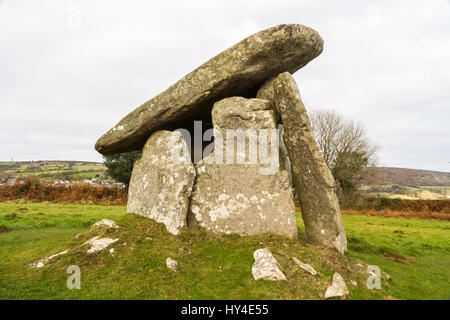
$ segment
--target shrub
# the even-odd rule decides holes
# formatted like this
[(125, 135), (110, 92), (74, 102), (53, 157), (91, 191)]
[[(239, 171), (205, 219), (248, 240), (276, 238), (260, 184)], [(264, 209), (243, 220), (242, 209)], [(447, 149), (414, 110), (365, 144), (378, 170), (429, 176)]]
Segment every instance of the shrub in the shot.
[(21, 199), (26, 200), (39, 202), (43, 201), (52, 202), (88, 202), (102, 204), (126, 204), (127, 198), (126, 191), (122, 188), (111, 186), (98, 186), (86, 184), (74, 184), (67, 186), (55, 186), (49, 183), (42, 182), (34, 177), (29, 177), (10, 186), (0, 186), (0, 201), (4, 201)]

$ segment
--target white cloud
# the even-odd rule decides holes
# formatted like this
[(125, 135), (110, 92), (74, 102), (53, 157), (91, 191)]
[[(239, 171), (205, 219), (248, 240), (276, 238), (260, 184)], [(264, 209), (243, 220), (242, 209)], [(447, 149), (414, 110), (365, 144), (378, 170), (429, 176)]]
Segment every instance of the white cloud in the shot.
[(325, 49), (321, 56), (295, 74), (305, 102), (309, 108), (336, 109), (366, 125), (370, 137), (382, 147), (379, 157), (381, 164), (386, 165), (448, 171), (450, 158), (450, 130), (448, 124), (450, 117), (450, 40), (450, 3), (444, 0), (420, 1), (253, 1), (168, 1), (156, 3), (147, 1), (45, 1), (5, 0), (0, 2), (0, 154), (1, 160), (9, 160), (13, 152), (18, 160), (63, 159), (102, 160), (93, 148), (96, 139), (126, 114), (167, 87), (216, 54), (254, 32), (282, 23), (300, 23), (316, 28), (325, 40)]

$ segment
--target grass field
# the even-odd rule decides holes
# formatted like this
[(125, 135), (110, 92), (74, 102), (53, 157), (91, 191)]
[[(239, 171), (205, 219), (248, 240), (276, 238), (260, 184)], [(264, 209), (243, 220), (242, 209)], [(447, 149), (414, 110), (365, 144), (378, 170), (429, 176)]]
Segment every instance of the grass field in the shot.
[(35, 176), (45, 181), (51, 181), (60, 179), (81, 180), (98, 176), (105, 177), (106, 171), (106, 167), (101, 163), (74, 161), (39, 161), (17, 162), (0, 162), (0, 177), (9, 178), (19, 178), (29, 176)]
[[(177, 237), (168, 234), (163, 226), (140, 216), (127, 214), (124, 206), (112, 206), (77, 204), (29, 203), (16, 201), (0, 203), (0, 299), (321, 299), (335, 271), (342, 274), (350, 291), (349, 299), (382, 299), (388, 296), (400, 299), (450, 299), (450, 225), (449, 221), (423, 220), (412, 218), (389, 218), (360, 215), (343, 216), (349, 243), (349, 253), (344, 257), (330, 250), (305, 245), (303, 225), (299, 216), (299, 242), (269, 235), (253, 237), (223, 236), (214, 236), (194, 227)], [(280, 269), (286, 274), (288, 282), (253, 281), (251, 271), (254, 250), (268, 246), (280, 263)], [(87, 247), (79, 245), (95, 235), (104, 235), (121, 240), (111, 246), (115, 249), (114, 257), (106, 250), (90, 255), (86, 253)], [(364, 287), (367, 278), (366, 264), (377, 264), (383, 272), (382, 290), (371, 290)], [(77, 264), (81, 270), (81, 290), (70, 290), (66, 289), (67, 266)], [(70, 253), (54, 259), (49, 265), (40, 269), (30, 268), (27, 264), (71, 247)], [(293, 256), (313, 266), (320, 273), (315, 278), (303, 272), (292, 261)], [(103, 217), (117, 221), (121, 228), (116, 230), (90, 227)], [(166, 268), (164, 260), (169, 256), (178, 261), (181, 273), (174, 273)], [(359, 285), (352, 286), (349, 280), (355, 280)], [(78, 233), (84, 233), (78, 238), (74, 238)]]

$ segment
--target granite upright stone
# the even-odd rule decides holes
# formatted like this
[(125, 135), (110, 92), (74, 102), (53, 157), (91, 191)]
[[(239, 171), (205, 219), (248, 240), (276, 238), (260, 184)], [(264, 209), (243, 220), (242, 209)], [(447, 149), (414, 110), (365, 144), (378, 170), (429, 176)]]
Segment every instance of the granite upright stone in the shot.
[(339, 203), (336, 195), (335, 182), (331, 173), (315, 140), (308, 115), (303, 103), (296, 83), (291, 75), (287, 72), (279, 75), (273, 80), (274, 106), (282, 121), (284, 129), (284, 140), (291, 164), (294, 184), (299, 200), (306, 231), (307, 239), (310, 243), (320, 244), (335, 249), (343, 254), (347, 251), (347, 240), (342, 221)]
[(195, 168), (191, 161), (185, 140), (179, 131), (156, 131), (148, 140), (143, 150), (141, 158), (135, 162), (129, 187), (127, 210), (128, 212), (142, 215), (164, 224), (169, 232), (175, 235), (179, 233), (180, 229), (186, 226), (186, 219), (189, 202), (195, 177)]

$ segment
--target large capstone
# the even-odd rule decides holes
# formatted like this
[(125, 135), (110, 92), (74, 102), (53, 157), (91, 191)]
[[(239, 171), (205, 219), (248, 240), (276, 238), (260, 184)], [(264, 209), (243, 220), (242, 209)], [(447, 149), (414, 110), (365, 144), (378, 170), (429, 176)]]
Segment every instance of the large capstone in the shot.
[(111, 154), (141, 149), (153, 131), (160, 129), (168, 129), (185, 128), (191, 125), (193, 119), (201, 120), (210, 118), (211, 107), (215, 102), (227, 97), (236, 96), (253, 97), (261, 84), (268, 79), (286, 71), (293, 73), (304, 66), (322, 52), (323, 46), (323, 40), (315, 30), (302, 25), (291, 24), (277, 26), (257, 33), (245, 39), (216, 56), (198, 68), (152, 99), (146, 102), (130, 113), (98, 140), (95, 146), (96, 150), (103, 154)]
[(280, 115), (284, 129), (284, 140), (291, 164), (294, 184), (299, 199), (308, 242), (324, 245), (345, 254), (347, 248), (347, 241), (342, 221), (338, 199), (336, 195), (335, 182), (332, 175), (314, 138), (309, 118), (300, 96), (296, 82), (288, 72), (279, 75), (273, 80), (274, 102), (276, 112)]
[(193, 220), (203, 227), (215, 233), (247, 235), (261, 234), (269, 232), (293, 238), (297, 238), (297, 228), (295, 210), (287, 172), (279, 169), (278, 138), (274, 113), (269, 101), (261, 99), (247, 99), (240, 97), (231, 97), (218, 102), (213, 106), (212, 117), (214, 128), (214, 151), (196, 165), (197, 176), (192, 197), (190, 210)]
[(195, 169), (192, 163), (186, 143), (180, 131), (156, 131), (148, 140), (143, 149), (141, 158), (135, 162), (129, 187), (127, 212), (142, 215), (164, 224), (169, 232), (176, 235), (185, 226), (189, 202), (195, 177)]

